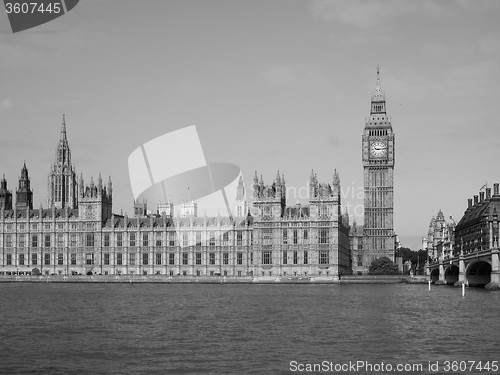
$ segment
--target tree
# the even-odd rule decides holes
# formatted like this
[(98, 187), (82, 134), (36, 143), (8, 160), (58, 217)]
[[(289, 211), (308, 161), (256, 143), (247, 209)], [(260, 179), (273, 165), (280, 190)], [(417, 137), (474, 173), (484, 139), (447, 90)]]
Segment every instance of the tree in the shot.
[(397, 275), (400, 273), (397, 265), (393, 261), (386, 257), (381, 257), (373, 260), (369, 268), (369, 275)]
[(416, 266), (417, 273), (422, 274), (422, 275), (425, 274), (425, 269), (424, 269), (426, 261), (428, 260), (428, 251), (426, 250), (420, 250), (417, 252), (418, 256), (418, 260)]
[(417, 274), (419, 273), (423, 273), (423, 268), (427, 259), (427, 251), (425, 250), (413, 251), (408, 248), (402, 247), (397, 249), (395, 255), (403, 258), (403, 264), (407, 261), (411, 261), (411, 270)]

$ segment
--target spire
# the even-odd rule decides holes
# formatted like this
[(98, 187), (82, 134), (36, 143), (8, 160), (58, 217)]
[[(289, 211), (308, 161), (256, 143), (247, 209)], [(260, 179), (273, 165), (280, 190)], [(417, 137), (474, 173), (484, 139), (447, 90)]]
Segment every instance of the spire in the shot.
[(242, 175), (240, 175), (237, 188), (237, 195), (236, 199), (239, 201), (243, 200), (244, 198), (245, 193), (244, 192), (244, 187)]
[(334, 171), (333, 182), (335, 185), (339, 185), (340, 184), (340, 180), (339, 175), (336, 169)]
[(258, 182), (257, 170), (256, 172), (255, 170), (254, 179), (254, 183), (257, 184)]
[(107, 191), (108, 195), (111, 196), (112, 196), (112, 183), (110, 175), (109, 177)]
[(277, 172), (276, 179), (276, 183), (279, 184), (281, 183), (280, 177), (279, 170)]
[(65, 113), (63, 113), (62, 122), (61, 131), (61, 135), (60, 140), (65, 143), (67, 142), (66, 128), (65, 119)]
[(74, 167), (71, 162), (71, 154), (68, 142), (65, 115), (63, 112), (62, 117), (60, 136), (55, 152), (55, 157), (54, 162), (49, 173), (48, 203), (48, 207), (63, 208), (67, 205), (70, 209), (78, 207), (76, 192), (77, 192), (77, 178)]
[(376, 85), (374, 93), (372, 94), (371, 103), (371, 114), (384, 114), (386, 113), (385, 102), (385, 95), (382, 91), (380, 81), (380, 69), (378, 65), (377, 68), (377, 74)]
[(382, 93), (382, 88), (380, 85), (380, 68), (377, 64), (377, 82), (375, 85), (375, 92), (374, 92), (372, 97), (372, 101), (376, 101), (378, 102), (386, 100), (385, 99), (383, 91)]
[(30, 179), (29, 178), (28, 171), (26, 165), (26, 163), (25, 160), (23, 166), (21, 170), (20, 180), (26, 181)]
[(19, 179), (18, 189), (16, 191), (16, 209), (27, 208), (32, 209), (33, 207), (32, 201), (33, 193), (30, 187), (30, 180), (28, 175), (28, 171), (26, 166), (26, 162), (24, 161), (23, 167), (21, 171), (21, 175)]
[(383, 97), (383, 94), (381, 89), (380, 78), (380, 69), (378, 65), (377, 68), (377, 75), (376, 86), (374, 96), (377, 97)]
[(56, 149), (55, 162), (54, 166), (58, 165), (60, 167), (64, 166), (72, 171), (71, 159), (71, 155), (67, 138), (65, 118), (65, 114), (63, 113), (62, 123), (61, 128), (60, 139)]
[(7, 182), (5, 178), (5, 174), (4, 173), (0, 184), (1, 186), (0, 185), (0, 190), (4, 191), (7, 190)]
[(99, 172), (97, 188), (97, 193), (99, 197), (102, 195), (103, 191), (103, 187), (101, 173)]

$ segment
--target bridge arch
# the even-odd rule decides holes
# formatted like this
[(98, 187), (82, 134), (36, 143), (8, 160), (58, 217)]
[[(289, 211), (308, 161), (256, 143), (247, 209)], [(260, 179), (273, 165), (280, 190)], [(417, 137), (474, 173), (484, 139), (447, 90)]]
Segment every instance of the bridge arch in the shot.
[(435, 267), (437, 268), (432, 269), (431, 273), (430, 274), (430, 279), (431, 283), (436, 283), (439, 279), (439, 268)]
[(450, 264), (446, 269), (444, 274), (444, 278), (446, 282), (447, 285), (453, 285), (457, 282), (459, 281), (459, 268), (458, 266), (454, 264)]
[(466, 272), (466, 279), (469, 286), (474, 286), (483, 287), (488, 284), (491, 280), (491, 272), (492, 268), (490, 263), (486, 261), (482, 260), (478, 260), (470, 263), (467, 267)]

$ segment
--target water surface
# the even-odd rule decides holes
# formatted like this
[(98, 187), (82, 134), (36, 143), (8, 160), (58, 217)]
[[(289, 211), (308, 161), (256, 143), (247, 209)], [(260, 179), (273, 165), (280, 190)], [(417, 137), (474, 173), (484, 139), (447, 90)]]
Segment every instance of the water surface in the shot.
[[(265, 374), (292, 373), (290, 363), (312, 364), (326, 361), (334, 363), (364, 361), (374, 364), (424, 364), (424, 371), (410, 372), (418, 374), (437, 374), (427, 368), (429, 362), (478, 360), (487, 361), (500, 360), (500, 294), (470, 287), (462, 299), (460, 288), (437, 286), (429, 292), (426, 285), (285, 285), (101, 284), (11, 283), (0, 285), (0, 334), (2, 339), (0, 355), (0, 373), (31, 374), (139, 374), (238, 373)], [(357, 373), (385, 373), (380, 370)], [(439, 372), (449, 374), (462, 372)]]

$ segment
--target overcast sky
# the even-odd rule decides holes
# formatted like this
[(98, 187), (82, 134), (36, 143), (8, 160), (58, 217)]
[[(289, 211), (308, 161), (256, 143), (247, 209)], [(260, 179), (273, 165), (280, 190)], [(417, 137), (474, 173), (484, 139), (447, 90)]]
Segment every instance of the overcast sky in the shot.
[(405, 1), (247, 0), (109, 1), (83, 0), (68, 14), (44, 25), (13, 35), (6, 14), (0, 11), (0, 173), (5, 174), (10, 189), (14, 191), (24, 159), (29, 169), (36, 207), (47, 202), (47, 177), (60, 133), (62, 113), (66, 113), (67, 132), (76, 171), (87, 180), (101, 172), (105, 181), (110, 174), (114, 185), (114, 212), (131, 211), (133, 200), (126, 163), (130, 153), (145, 142), (173, 130), (195, 124), (208, 162), (228, 162), (240, 166), (248, 188), (255, 170), (270, 184), (278, 169), (284, 174), (289, 191), (288, 204), (295, 204), (301, 187), (306, 187), (313, 168), (321, 182), (332, 182), (335, 167), (339, 171), (344, 193), (344, 206), (348, 204), (352, 219), (362, 224), (362, 185), (361, 138), (375, 85), (377, 64), (381, 69), (381, 82), (396, 137), (395, 198), (395, 229), (404, 245), (417, 250), (432, 216), (440, 210), (459, 221), (470, 199), (486, 183), (500, 182), (498, 151), (500, 147), (498, 103), (500, 96), (500, 1)]

